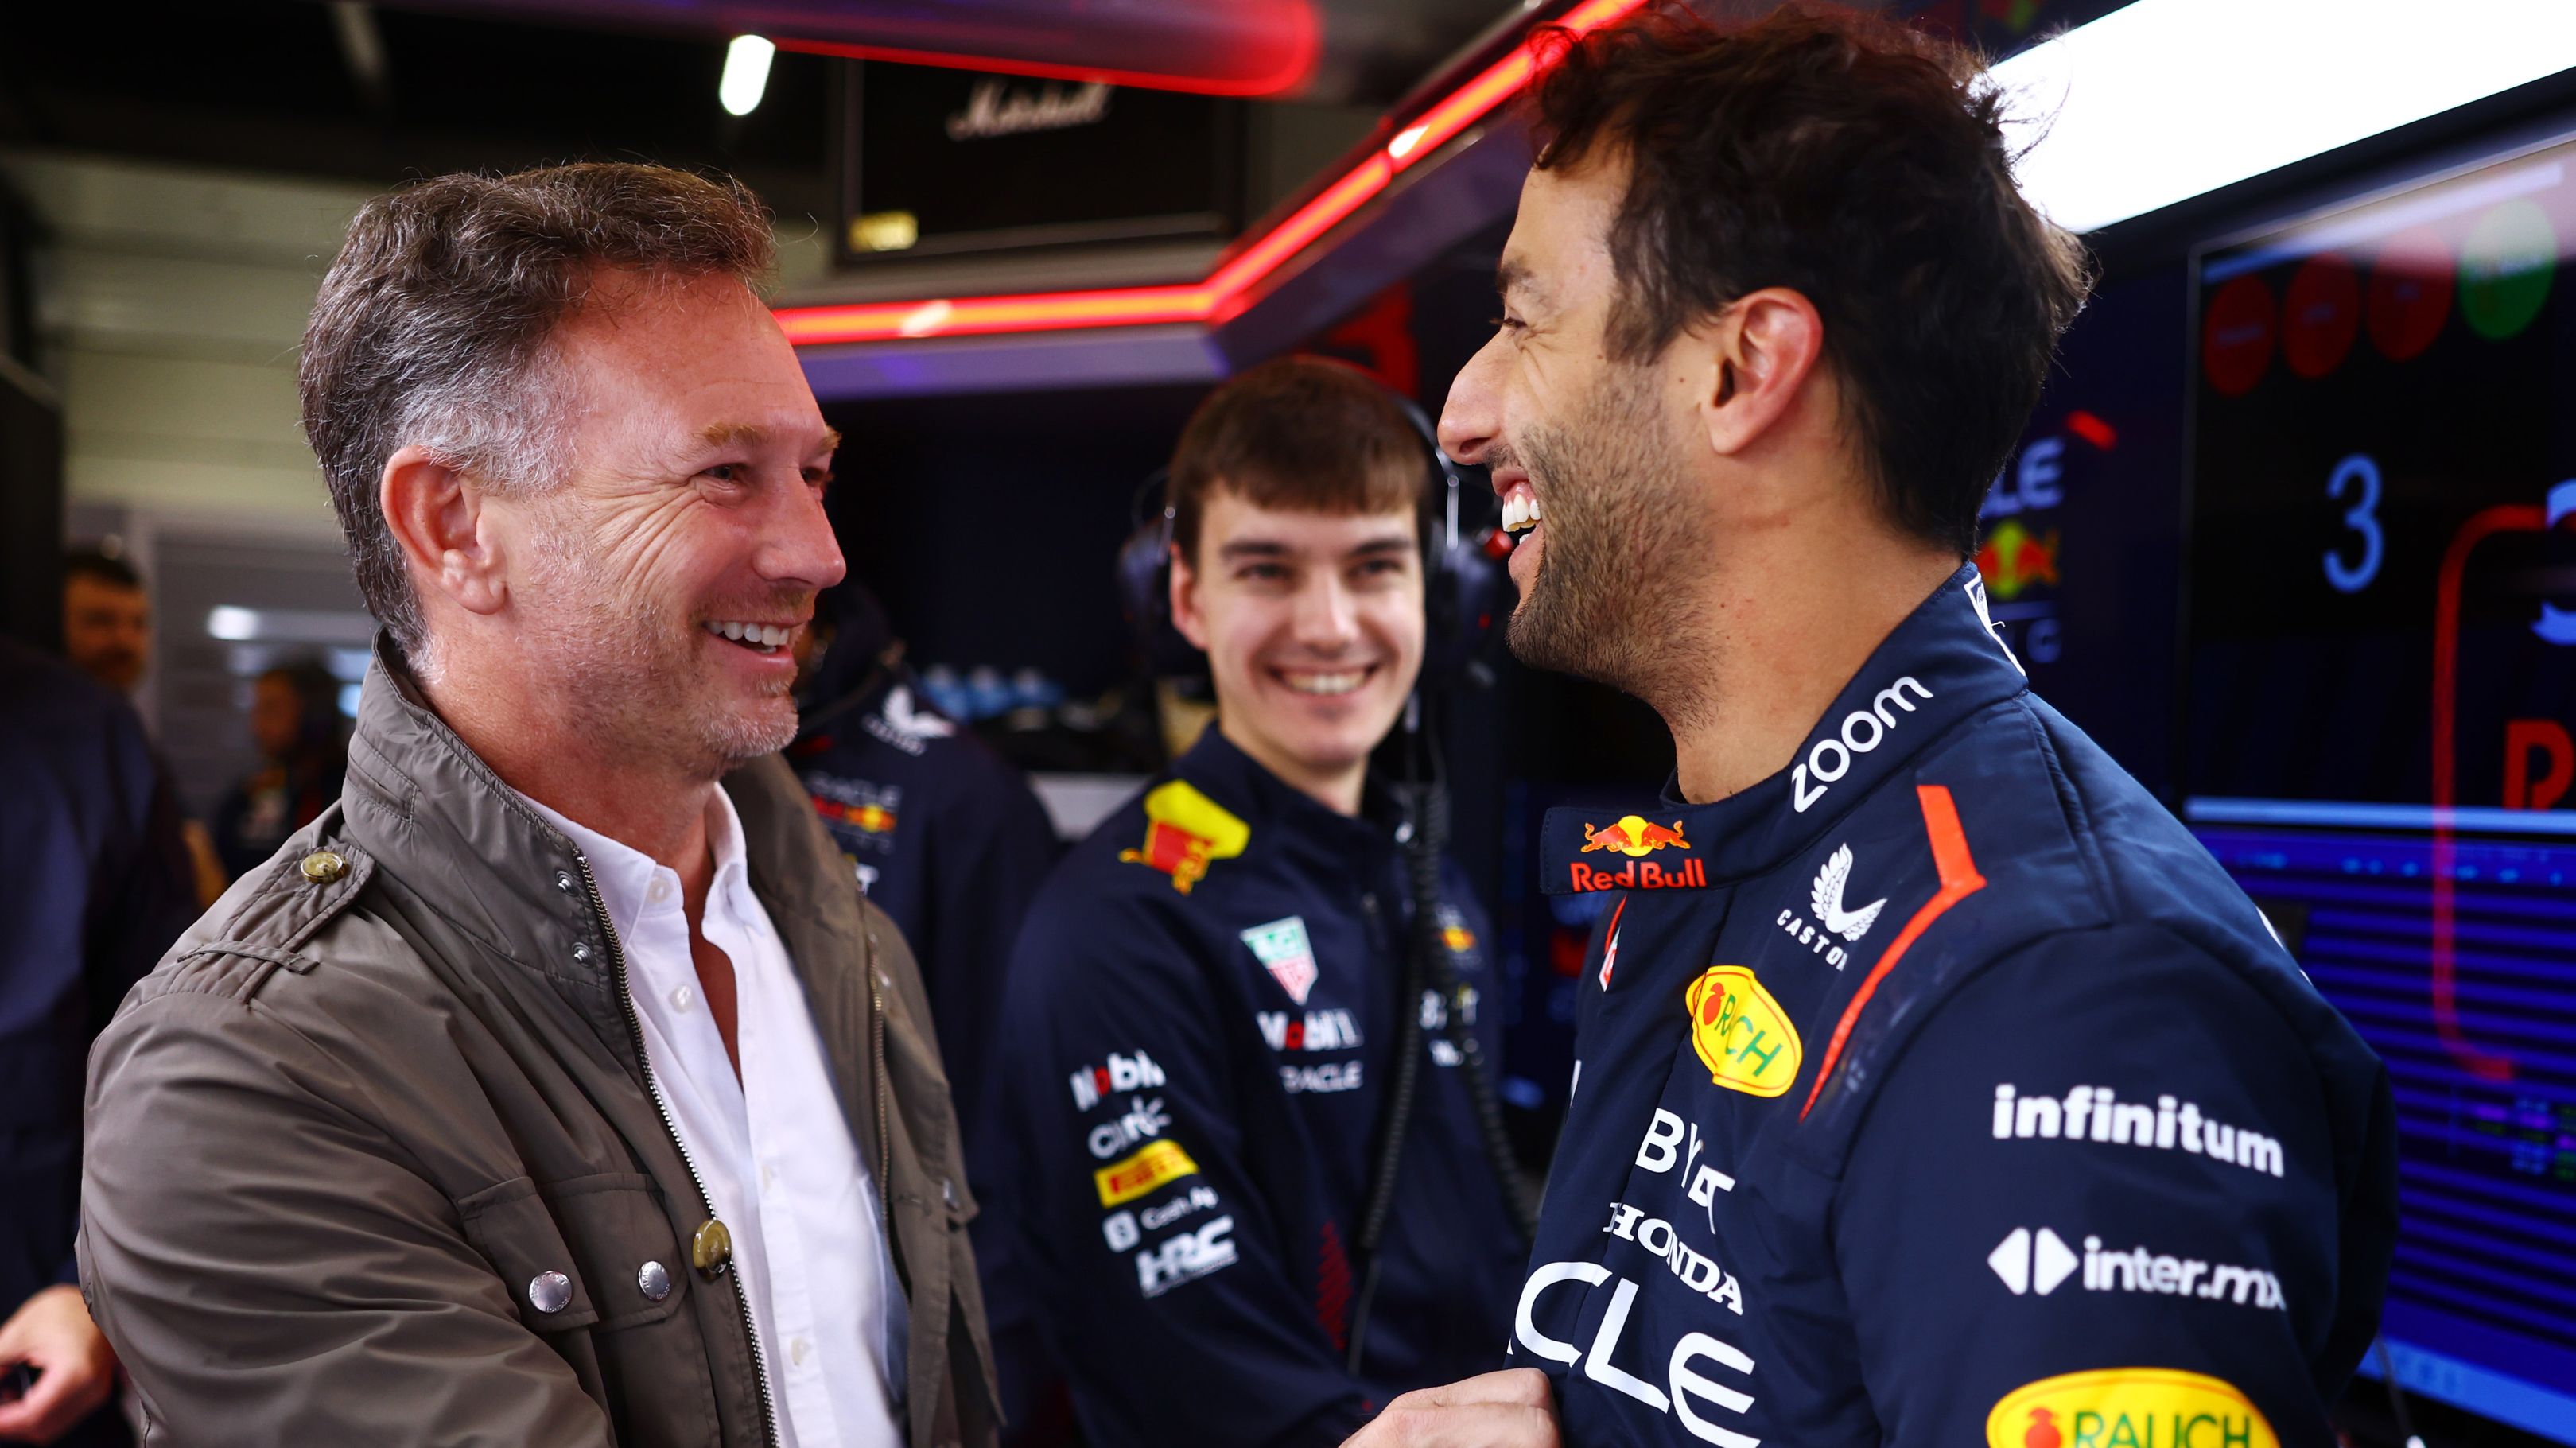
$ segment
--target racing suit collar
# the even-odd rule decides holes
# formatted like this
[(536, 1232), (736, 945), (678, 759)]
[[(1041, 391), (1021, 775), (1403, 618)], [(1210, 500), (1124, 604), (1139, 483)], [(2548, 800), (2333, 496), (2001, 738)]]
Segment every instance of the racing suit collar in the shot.
[(1391, 836), (1397, 809), (1372, 774), (1365, 788), (1359, 816), (1342, 816), (1278, 777), (1224, 736), (1213, 720), (1196, 741), (1174, 764), (1173, 773), (1256, 827), (1270, 820), (1300, 839), (1312, 840), (1332, 851), (1350, 851), (1384, 844)]
[(1548, 894), (1613, 889), (1706, 888), (1764, 873), (1804, 850), (1961, 718), (2027, 690), (2026, 675), (1991, 623), (1982, 577), (1972, 565), (1963, 565), (1892, 631), (1843, 689), (1798, 748), (1787, 768), (1735, 795), (1701, 806), (1681, 800), (1677, 778), (1667, 780), (1657, 818), (1609, 817), (1606, 810), (1571, 807), (1550, 810), (1542, 834), (1542, 887)]

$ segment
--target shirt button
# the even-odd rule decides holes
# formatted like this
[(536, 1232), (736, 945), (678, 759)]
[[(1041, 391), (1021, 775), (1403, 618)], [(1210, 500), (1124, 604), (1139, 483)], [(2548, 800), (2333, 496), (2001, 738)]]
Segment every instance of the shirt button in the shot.
[(690, 986), (683, 984), (673, 989), (669, 994), (668, 999), (675, 1010), (684, 1014), (692, 1010), (695, 1000), (695, 993)]
[(667, 879), (655, 878), (648, 887), (647, 898), (651, 903), (659, 904), (668, 900), (672, 892)]
[(774, 1192), (776, 1179), (774, 1169), (770, 1164), (764, 1162), (761, 1166), (761, 1182), (764, 1193)]
[(801, 1335), (792, 1339), (790, 1345), (791, 1360), (794, 1365), (801, 1366), (805, 1364), (811, 1353), (811, 1345), (808, 1339)]

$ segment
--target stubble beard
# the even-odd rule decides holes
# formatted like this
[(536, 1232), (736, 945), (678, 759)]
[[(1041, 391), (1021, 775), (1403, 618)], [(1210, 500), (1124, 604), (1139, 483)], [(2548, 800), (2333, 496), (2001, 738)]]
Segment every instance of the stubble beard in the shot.
[(1505, 450), (1529, 475), (1546, 508), (1544, 548), (1526, 594), (1509, 619), (1506, 637), (1513, 654), (1525, 663), (1602, 683), (1644, 700), (1673, 722), (1695, 708), (1709, 660), (1701, 645), (1694, 574), (1710, 565), (1702, 516), (1687, 495), (1647, 368), (1612, 365), (1588, 398), (1567, 414), (1585, 420), (1577, 425), (1535, 424)]
[(697, 619), (648, 599), (628, 596), (587, 551), (552, 533), (537, 560), (534, 580), (540, 609), (555, 622), (534, 665), (547, 675), (569, 733), (603, 756), (688, 779), (716, 780), (740, 765), (786, 747), (798, 730), (790, 683), (783, 680), (761, 697), (747, 703), (736, 686), (710, 674), (699, 653), (704, 630)]

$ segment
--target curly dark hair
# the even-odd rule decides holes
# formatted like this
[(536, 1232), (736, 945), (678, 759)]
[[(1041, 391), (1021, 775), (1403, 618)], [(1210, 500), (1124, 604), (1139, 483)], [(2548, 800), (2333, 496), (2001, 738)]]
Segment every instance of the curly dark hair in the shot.
[(774, 245), (767, 208), (740, 182), (641, 163), (584, 163), (492, 176), (456, 174), (431, 178), (365, 203), (323, 283), (305, 333), (299, 375), (304, 432), (319, 461), (350, 549), (356, 582), (371, 611), (417, 661), (423, 626), (403, 555), (378, 506), (380, 473), (394, 450), (423, 445), (495, 485), (538, 488), (560, 479), (561, 390), (540, 376), (547, 341), (557, 324), (583, 304), (593, 273), (604, 267), (681, 276), (731, 275), (757, 287), (774, 263)]
[(1966, 554), (1974, 550), (1980, 501), (2034, 408), (2056, 342), (2089, 293), (2089, 264), (2080, 243), (2036, 212), (2014, 185), (2000, 93), (1973, 53), (1877, 16), (1795, 3), (1750, 25), (1724, 31), (1672, 5), (1577, 39), (1562, 29), (1542, 38), (1555, 60), (1534, 93), (1543, 170), (1578, 168), (1596, 158), (1629, 167), (1628, 185), (1608, 241), (1620, 290), (1607, 337), (1614, 355), (1633, 362), (1659, 354), (1681, 331), (1761, 287), (1786, 287), (1807, 296), (1823, 320), (1825, 358), (1842, 385), (1846, 418), (1892, 518), (1908, 532)]

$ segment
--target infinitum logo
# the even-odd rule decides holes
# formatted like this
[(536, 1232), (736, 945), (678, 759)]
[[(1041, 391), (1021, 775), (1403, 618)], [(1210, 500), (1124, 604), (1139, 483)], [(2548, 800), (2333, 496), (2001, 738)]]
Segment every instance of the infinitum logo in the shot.
[(2222, 1124), (2204, 1115), (2195, 1104), (2160, 1094), (2154, 1106), (2117, 1100), (2110, 1087), (2075, 1086), (2062, 1098), (2023, 1094), (2009, 1083), (1996, 1087), (1991, 1128), (1993, 1139), (2067, 1139), (2183, 1151), (2277, 1177), (2285, 1175), (2285, 1153), (2279, 1140), (2245, 1128)]

